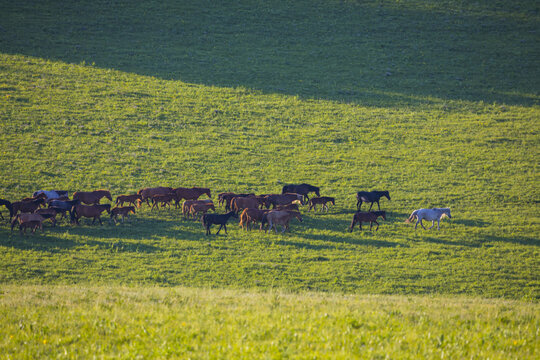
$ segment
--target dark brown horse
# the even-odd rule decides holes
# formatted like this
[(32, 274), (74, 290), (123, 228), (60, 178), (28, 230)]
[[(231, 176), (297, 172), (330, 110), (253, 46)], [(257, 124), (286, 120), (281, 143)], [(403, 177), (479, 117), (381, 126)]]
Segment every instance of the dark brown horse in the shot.
[(113, 219), (115, 223), (118, 215), (122, 216), (122, 222), (123, 224), (124, 220), (125, 217), (129, 218), (129, 214), (131, 213), (135, 214), (135, 207), (133, 206), (128, 206), (126, 207), (116, 207), (112, 209), (111, 210), (110, 215), (111, 219)]
[(231, 204), (231, 210), (236, 212), (237, 213), (238, 213), (242, 210), (248, 208), (253, 208), (258, 209), (259, 207), (259, 200), (255, 197), (236, 197), (232, 199)]
[(101, 225), (102, 224), (100, 216), (103, 211), (107, 211), (107, 213), (110, 213), (110, 204), (96, 204), (88, 206), (79, 204), (74, 206), (71, 213), (72, 222), (74, 222), (79, 226), (79, 219), (82, 217), (93, 218), (92, 225), (97, 219)]
[(282, 194), (289, 193), (295, 193), (300, 194), (302, 195), (304, 200), (307, 201), (309, 200), (308, 193), (313, 192), (318, 196), (320, 196), (319, 189), (320, 191), (319, 187), (313, 186), (309, 184), (303, 183), (301, 184), (292, 184), (283, 186), (282, 190)]
[(14, 202), (11, 204), (12, 208), (12, 215), (16, 215), (19, 211), (22, 213), (32, 213), (40, 207), (40, 205), (45, 204), (45, 200), (43, 198), (39, 198), (34, 200), (28, 201), (20, 201)]
[(152, 211), (155, 207), (159, 207), (160, 203), (163, 209), (166, 205), (170, 210), (170, 204), (175, 198), (175, 194), (173, 193), (170, 193), (166, 194), (160, 194), (152, 196), (152, 205), (151, 209)]
[(317, 210), (316, 206), (321, 204), (321, 211), (324, 211), (326, 208), (326, 212), (328, 212), (328, 207), (327, 203), (331, 202), (334, 206), (335, 204), (335, 198), (331, 197), (314, 197), (309, 200), (308, 205), (309, 205), (308, 212), (312, 209)]
[(357, 212), (354, 214), (352, 222), (350, 226), (349, 231), (352, 232), (354, 227), (357, 222), (359, 225), (360, 230), (362, 230), (362, 222), (370, 222), (370, 230), (372, 229), (372, 225), (373, 223), (377, 224), (376, 232), (378, 229), (379, 225), (376, 219), (381, 216), (383, 220), (386, 220), (386, 212), (384, 211), (375, 211), (373, 212)]
[(304, 205), (303, 198), (302, 194), (292, 193), (287, 193), (283, 194), (270, 194), (265, 197), (265, 204), (266, 208), (270, 208), (271, 205), (274, 209), (278, 205), (285, 205), (290, 204), (297, 201)]
[(98, 190), (87, 192), (75, 192), (73, 195), (73, 199), (76, 200), (80, 200), (82, 203), (91, 205), (92, 204), (99, 204), (100, 200), (104, 197), (105, 197), (111, 201), (112, 201), (112, 197), (110, 191), (101, 189), (103, 190)]

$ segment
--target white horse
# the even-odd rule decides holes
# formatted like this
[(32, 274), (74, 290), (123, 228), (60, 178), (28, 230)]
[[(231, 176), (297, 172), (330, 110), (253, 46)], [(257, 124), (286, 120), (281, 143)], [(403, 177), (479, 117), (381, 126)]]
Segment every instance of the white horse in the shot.
[(415, 225), (415, 231), (419, 222), (422, 228), (426, 229), (423, 224), (422, 220), (432, 221), (432, 225), (429, 229), (433, 228), (435, 220), (437, 221), (437, 229), (440, 230), (440, 219), (445, 216), (451, 219), (450, 208), (434, 208), (430, 209), (420, 209), (413, 211), (409, 218), (406, 221), (406, 223), (411, 223), (416, 217), (417, 221)]
[(37, 190), (39, 191), (35, 191), (32, 196), (34, 197), (42, 193), (46, 194), (47, 200), (56, 199), (57, 199), (62, 196), (66, 196), (68, 195), (68, 191), (56, 190), (50, 190), (52, 191), (44, 190)]

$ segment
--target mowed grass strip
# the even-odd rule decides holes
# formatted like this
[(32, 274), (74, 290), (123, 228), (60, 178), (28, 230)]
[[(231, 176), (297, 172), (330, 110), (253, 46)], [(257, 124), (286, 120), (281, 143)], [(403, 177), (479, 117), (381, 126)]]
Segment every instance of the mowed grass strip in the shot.
[(375, 296), (340, 295), (305, 292), (294, 294), (279, 291), (265, 292), (252, 292), (241, 290), (141, 287), (83, 287), (74, 286), (3, 286), (0, 296), (0, 348), (3, 358), (15, 357), (19, 359), (112, 357), (117, 358), (168, 358), (172, 357), (217, 359), (234, 358), (336, 358), (340, 359), (363, 358), (409, 358), (422, 359), (445, 358), (535, 359), (539, 356), (538, 333), (540, 323), (538, 303), (461, 297)]

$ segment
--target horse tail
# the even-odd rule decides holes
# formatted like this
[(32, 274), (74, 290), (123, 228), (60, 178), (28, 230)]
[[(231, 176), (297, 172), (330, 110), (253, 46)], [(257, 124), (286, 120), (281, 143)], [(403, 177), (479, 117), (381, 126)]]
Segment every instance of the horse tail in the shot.
[(410, 216), (405, 222), (406, 223), (411, 223), (417, 216), (418, 210), (416, 210), (412, 212)]

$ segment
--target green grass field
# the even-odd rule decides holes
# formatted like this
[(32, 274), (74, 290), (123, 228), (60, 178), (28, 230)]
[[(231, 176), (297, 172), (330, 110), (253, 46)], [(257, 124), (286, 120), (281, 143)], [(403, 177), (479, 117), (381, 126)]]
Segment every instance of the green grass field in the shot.
[[(218, 5), (211, 2), (153, 2), (1, 3), (0, 12), (0, 197), (15, 201), (39, 189), (92, 190), (106, 187), (116, 196), (151, 186), (206, 186), (215, 194), (224, 191), (277, 193), (285, 183), (307, 182), (321, 187), (321, 196), (336, 196), (337, 203), (328, 214), (308, 213), (285, 234), (246, 232), (231, 224), (227, 235), (206, 237), (200, 223), (182, 219), (178, 210), (139, 210), (129, 223), (73, 226), (65, 222), (34, 235), (11, 234), (7, 221), (0, 224), (0, 313), (7, 328), (0, 330), (5, 357), (90, 357), (85, 348), (101, 356), (151, 357), (190, 356), (197, 358), (252, 357), (416, 358), (420, 357), (535, 358), (538, 354), (540, 271), (538, 199), (539, 195), (539, 7), (534, 1), (420, 2), (266, 2), (244, 1)], [(355, 210), (355, 192), (361, 190), (389, 190), (392, 200), (380, 201), (389, 216), (376, 231), (346, 232)], [(417, 229), (403, 222), (414, 209), (423, 207), (451, 207), (453, 217), (442, 221), (440, 231)], [(259, 305), (248, 301), (245, 309), (238, 307), (247, 295), (267, 303), (277, 296), (287, 297), (266, 314), (262, 330), (251, 324)], [(112, 335), (96, 325), (118, 311), (119, 332), (108, 340), (91, 340)], [(32, 329), (52, 329), (53, 341), (20, 326), (21, 318), (45, 321)], [(184, 291), (205, 305), (182, 318)], [(148, 328), (155, 336), (141, 341), (140, 323), (164, 311)], [(86, 295), (95, 291), (108, 299), (105, 307)], [(353, 318), (365, 332), (344, 332)], [(226, 336), (243, 336), (233, 342), (239, 346), (228, 350)], [(169, 328), (176, 328), (165, 337), (171, 350), (157, 342)], [(64, 329), (57, 329), (56, 320), (71, 315)], [(445, 333), (452, 350), (435, 342)], [(429, 320), (419, 328), (415, 316), (420, 312)], [(152, 299), (173, 296), (175, 306)], [(322, 326), (335, 334), (320, 340)], [(66, 340), (65, 331), (87, 338)], [(417, 330), (399, 346), (395, 339)], [(179, 330), (182, 321), (191, 324), (187, 332)], [(302, 312), (313, 306), (312, 320)], [(80, 328), (74, 319), (87, 315)], [(127, 321), (133, 310), (141, 315)]]

